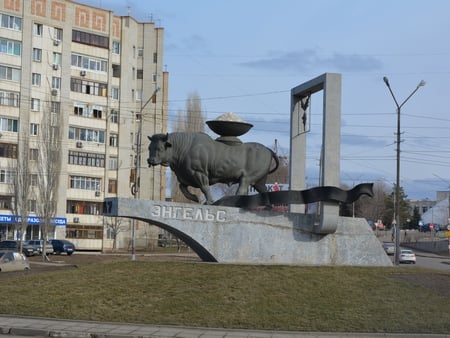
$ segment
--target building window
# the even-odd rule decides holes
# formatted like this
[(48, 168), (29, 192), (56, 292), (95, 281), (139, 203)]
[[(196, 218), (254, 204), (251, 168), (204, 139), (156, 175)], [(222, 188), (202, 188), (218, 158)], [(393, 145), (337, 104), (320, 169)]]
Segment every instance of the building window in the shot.
[(157, 75), (155, 72), (152, 76), (152, 80), (155, 84), (157, 81)]
[(53, 76), (52, 79), (52, 88), (55, 89), (60, 89), (61, 87), (61, 79), (62, 78), (58, 77)]
[(117, 193), (117, 180), (113, 179), (109, 179), (108, 184), (108, 193)]
[(29, 201), (28, 199), (28, 211), (31, 212), (35, 213), (37, 209), (36, 208), (36, 200), (34, 200), (30, 199)]
[(118, 168), (118, 159), (115, 157), (111, 157), (109, 160), (108, 169), (113, 170), (119, 169)]
[(74, 103), (74, 115), (83, 116), (87, 115), (87, 105), (82, 103)]
[(158, 56), (156, 52), (154, 52), (153, 55), (153, 63), (155, 63), (156, 64), (158, 60)]
[(116, 41), (113, 41), (112, 46), (112, 53), (115, 54), (120, 54), (120, 42)]
[(38, 182), (38, 175), (36, 174), (30, 174), (30, 186), (36, 187)]
[(107, 94), (107, 84), (105, 83), (101, 83), (90, 81), (83, 80), (76, 78), (71, 78), (71, 91), (82, 93), (90, 95), (103, 96), (104, 98)]
[(12, 197), (10, 196), (0, 196), (0, 209), (10, 209), (12, 205)]
[(18, 120), (14, 119), (4, 118), (0, 118), (0, 129), (1, 131), (5, 131), (18, 132)]
[(17, 146), (16, 144), (6, 143), (0, 143), (0, 157), (9, 158), (17, 158)]
[(14, 182), (15, 172), (16, 171), (5, 169), (0, 169), (0, 183), (5, 183), (10, 184)]
[(66, 211), (67, 213), (78, 214), (82, 214), (99, 215), (102, 209), (102, 203), (94, 202), (80, 201), (72, 200), (68, 200), (66, 206)]
[(116, 134), (111, 134), (109, 138), (109, 145), (112, 147), (118, 147), (118, 135)]
[(70, 126), (69, 129), (69, 139), (73, 140), (82, 141), (86, 141), (100, 143), (105, 143), (105, 131), (101, 130), (82, 128), (81, 128)]
[(120, 78), (120, 73), (121, 69), (120, 65), (116, 64), (113, 64), (112, 67), (113, 73), (112, 71), (112, 76), (118, 78)]
[(19, 17), (14, 16), (0, 13), (0, 25), (1, 27), (15, 30), (20, 31), (22, 30), (22, 19)]
[(66, 228), (66, 238), (81, 239), (99, 239), (99, 240), (103, 238), (103, 227), (101, 226), (93, 226), (73, 225), (67, 225)]
[(69, 156), (68, 163), (74, 165), (79, 165), (95, 167), (105, 167), (105, 155), (103, 154), (74, 151), (69, 151)]
[(119, 111), (115, 110), (111, 110), (110, 115), (110, 121), (113, 123), (118, 123), (119, 121)]
[(41, 74), (37, 73), (32, 73), (32, 85), (36, 86), (40, 86), (41, 84)]
[(33, 61), (37, 62), (41, 62), (42, 58), (42, 50), (38, 48), (33, 48)]
[(61, 103), (56, 101), (52, 101), (51, 104), (51, 113), (59, 114), (60, 113)]
[(43, 30), (43, 25), (38, 23), (34, 23), (33, 26), (33, 34), (36, 36), (42, 36)]
[(13, 92), (4, 91), (0, 91), (0, 106), (6, 106), (19, 107), (19, 103), (20, 97), (19, 93)]
[(141, 101), (142, 99), (142, 91), (140, 90), (136, 90), (136, 101)]
[(53, 64), (56, 65), (61, 65), (61, 61), (62, 55), (61, 53), (53, 52)]
[(39, 132), (39, 124), (34, 123), (30, 123), (30, 135), (34, 136), (38, 136)]
[(113, 87), (111, 89), (111, 98), (115, 100), (118, 100), (119, 98), (119, 88)]
[(138, 51), (138, 57), (143, 57), (144, 55), (144, 50), (141, 48), (139, 48)]
[(10, 80), (15, 82), (19, 82), (20, 80), (21, 72), (20, 74), (20, 69), (18, 69), (6, 66), (0, 66), (0, 80)]
[(63, 39), (63, 29), (57, 28), (55, 26), (53, 36), (54, 40), (58, 41), (62, 41)]
[(91, 57), (76, 54), (72, 54), (71, 57), (71, 64), (72, 66), (87, 70), (93, 71), (106, 72), (107, 70), (108, 65), (107, 61), (102, 59)]
[(94, 106), (92, 110), (92, 117), (97, 119), (101, 119), (102, 117), (102, 107), (100, 106)]
[(31, 110), (34, 111), (39, 111), (40, 109), (40, 100), (35, 98), (32, 98), (31, 101)]
[(32, 161), (37, 161), (38, 159), (39, 152), (37, 148), (30, 148), (29, 151), (29, 160)]
[(143, 69), (138, 69), (137, 72), (137, 79), (143, 79)]
[(99, 191), (101, 186), (101, 179), (99, 178), (83, 176), (70, 176), (70, 188), (73, 189), (89, 190), (94, 191)]
[(9, 55), (20, 56), (21, 54), (21, 42), (17, 41), (10, 40), (4, 39), (0, 39), (0, 53)]
[(84, 44), (91, 45), (103, 48), (109, 49), (109, 38), (107, 37), (85, 32), (74, 30), (72, 30), (72, 41)]

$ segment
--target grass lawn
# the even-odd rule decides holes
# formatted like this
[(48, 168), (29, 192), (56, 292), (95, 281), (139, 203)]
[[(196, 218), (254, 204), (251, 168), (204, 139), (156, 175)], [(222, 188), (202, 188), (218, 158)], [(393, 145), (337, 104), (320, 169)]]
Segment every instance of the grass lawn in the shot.
[(230, 328), (312, 331), (351, 332), (450, 333), (450, 297), (435, 287), (427, 287), (410, 281), (426, 281), (434, 276), (449, 282), (446, 287), (450, 289), (450, 274), (411, 267), (373, 268), (357, 267), (315, 267), (231, 265), (185, 262), (118, 261), (114, 262), (88, 265), (73, 269), (16, 276), (2, 280), (0, 299), (0, 313), (9, 314), (83, 320)]

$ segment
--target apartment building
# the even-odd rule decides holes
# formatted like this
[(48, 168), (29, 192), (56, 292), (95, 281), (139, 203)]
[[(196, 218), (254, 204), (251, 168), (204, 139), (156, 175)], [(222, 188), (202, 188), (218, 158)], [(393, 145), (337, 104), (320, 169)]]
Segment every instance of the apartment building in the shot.
[[(150, 22), (138, 22), (130, 16), (117, 16), (107, 9), (93, 7), (66, 0), (5, 0), (0, 2), (0, 238), (39, 238), (41, 234), (39, 207), (42, 197), (33, 193), (42, 166), (39, 162), (40, 154), (49, 137), (43, 131), (59, 130), (58, 177), (56, 212), (51, 223), (49, 238), (65, 238), (75, 243), (79, 250), (107, 250), (112, 248), (115, 236), (117, 248), (129, 248), (132, 236), (137, 246), (147, 246), (157, 239), (158, 228), (141, 222), (124, 219), (108, 219), (102, 216), (103, 200), (107, 197), (120, 197), (165, 200), (165, 171), (163, 167), (147, 168), (147, 136), (167, 131), (167, 97), (168, 75), (163, 69), (163, 29)], [(18, 231), (19, 216), (14, 213), (17, 194), (12, 187), (18, 166), (25, 161), (29, 166), (28, 226), (25, 234)], [(27, 160), (20, 163), (24, 153)]]

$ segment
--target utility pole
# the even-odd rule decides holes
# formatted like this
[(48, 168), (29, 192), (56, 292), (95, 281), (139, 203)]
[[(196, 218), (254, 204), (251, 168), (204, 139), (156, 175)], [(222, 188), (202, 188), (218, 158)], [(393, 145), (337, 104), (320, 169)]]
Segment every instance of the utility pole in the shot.
[(401, 109), (404, 104), (416, 93), (419, 88), (425, 85), (425, 81), (421, 80), (417, 86), (411, 94), (400, 104), (398, 102), (391, 88), (389, 81), (387, 77), (383, 77), (383, 80), (388, 88), (397, 108), (397, 127), (396, 154), (396, 176), (395, 199), (395, 209), (394, 207), (395, 215), (395, 254), (394, 261), (395, 265), (399, 265), (400, 243), (400, 225), (401, 227), (400, 218), (400, 150), (401, 134), (400, 123)]
[[(138, 199), (140, 196), (140, 183), (141, 161), (142, 137), (143, 111), (147, 105), (155, 96), (160, 89), (158, 86), (150, 97), (140, 109), (139, 114), (139, 119), (138, 132), (136, 136), (136, 147), (134, 181), (132, 186), (131, 191), (135, 199)], [(134, 218), (132, 221), (132, 253), (131, 260), (134, 261), (136, 260), (136, 221)]]

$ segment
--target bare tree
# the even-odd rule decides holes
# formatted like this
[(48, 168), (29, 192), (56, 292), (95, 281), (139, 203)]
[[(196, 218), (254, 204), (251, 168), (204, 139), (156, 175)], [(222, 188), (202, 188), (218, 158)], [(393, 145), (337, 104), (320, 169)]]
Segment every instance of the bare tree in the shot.
[(13, 173), (11, 189), (14, 199), (14, 203), (12, 203), (12, 210), (16, 221), (16, 230), (20, 235), (20, 252), (22, 250), (24, 235), (26, 232), (28, 224), (29, 200), (31, 187), (29, 161), (29, 147), (28, 126), (22, 123), (21, 130), (21, 137), (20, 137), (14, 174)]
[(107, 226), (113, 238), (113, 244), (112, 251), (115, 251), (117, 247), (117, 237), (119, 233), (124, 232), (129, 230), (129, 223), (124, 220), (123, 218), (113, 217), (105, 217), (106, 223)]
[(369, 220), (377, 221), (377, 220), (382, 218), (386, 211), (385, 198), (388, 190), (386, 185), (382, 182), (376, 182), (373, 187), (373, 197), (365, 196), (361, 196), (355, 203), (355, 217), (363, 217)]
[[(60, 122), (59, 108), (56, 112), (53, 108), (44, 110), (40, 126), (38, 148), (37, 183), (37, 213), (40, 219), (40, 228), (42, 236), (43, 244), (45, 246), (50, 228), (53, 227), (52, 220), (56, 215), (58, 186), (60, 177), (61, 165), (61, 138), (62, 128)], [(43, 250), (43, 260), (48, 259), (45, 250)]]
[[(197, 93), (189, 94), (186, 104), (186, 109), (184, 112), (180, 110), (178, 113), (177, 118), (173, 126), (173, 131), (205, 132), (205, 119), (204, 114), (202, 111), (201, 99)], [(193, 203), (189, 200), (180, 192), (178, 181), (173, 172), (171, 178), (171, 197), (173, 201), (188, 203)], [(201, 200), (203, 197), (199, 189), (190, 188), (195, 191), (194, 194)]]

